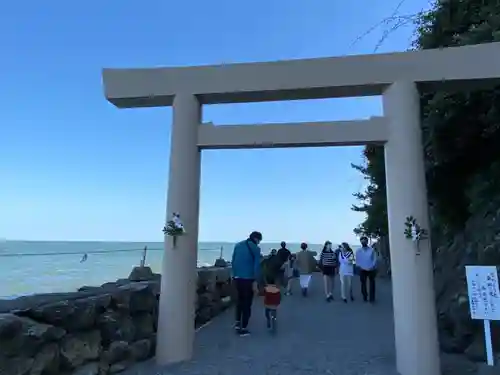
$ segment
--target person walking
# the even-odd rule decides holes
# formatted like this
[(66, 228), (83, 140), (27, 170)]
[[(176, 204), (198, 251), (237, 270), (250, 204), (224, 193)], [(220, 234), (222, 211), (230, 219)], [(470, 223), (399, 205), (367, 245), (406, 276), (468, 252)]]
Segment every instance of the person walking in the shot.
[(299, 273), (297, 268), (296, 267), (296, 256), (295, 254), (291, 254), (289, 259), (287, 263), (286, 264), (285, 275), (287, 282), (286, 293), (284, 294), (288, 296), (293, 294), (294, 284), (296, 283), (295, 279), (299, 278)]
[(342, 250), (342, 244), (339, 244), (336, 250), (335, 251), (338, 255)]
[(296, 256), (296, 265), (299, 272), (299, 281), (302, 293), (305, 298), (308, 294), (308, 291), (313, 272), (315, 271), (317, 266), (317, 262), (314, 257), (313, 252), (308, 250), (308, 246), (306, 243), (302, 243), (300, 247), (301, 247), (301, 251), (298, 252)]
[(262, 233), (253, 231), (247, 239), (236, 244), (233, 251), (232, 260), (232, 275), (236, 291), (235, 324), (234, 328), (240, 336), (245, 336), (249, 335), (248, 324), (251, 316), (251, 312), (254, 294), (258, 293), (257, 280), (259, 279), (261, 270), (261, 250), (259, 245), (262, 240)]
[(354, 254), (351, 248), (348, 244), (344, 242), (338, 255), (340, 265), (339, 268), (339, 274), (341, 286), (341, 297), (345, 304), (347, 301), (347, 296), (349, 295), (351, 301), (354, 301), (352, 286), (352, 281), (354, 274)]
[(269, 273), (266, 277), (264, 291), (264, 307), (267, 329), (274, 333), (276, 332), (277, 315), (277, 311), (281, 301), (281, 291), (280, 286), (276, 284), (275, 275)]
[(338, 254), (332, 248), (332, 244), (330, 241), (326, 241), (322, 250), (320, 256), (319, 264), (322, 271), (323, 276), (325, 297), (327, 302), (333, 301), (334, 278), (337, 272), (338, 262)]
[[(375, 303), (376, 290), (375, 277), (376, 279), (377, 255), (373, 248), (368, 245), (368, 238), (364, 236), (360, 238), (361, 247), (356, 251), (355, 262), (356, 260), (356, 265), (359, 269), (361, 288), (361, 293), (365, 302), (369, 301), (371, 303)], [(369, 281), (369, 293), (367, 290), (367, 281)]]
[(276, 256), (277, 264), (276, 264), (279, 268), (276, 275), (276, 284), (281, 288), (285, 288), (287, 285), (287, 279), (285, 275), (288, 261), (289, 261), (291, 254), (290, 250), (287, 249), (287, 245), (285, 241), (281, 241), (280, 248), (277, 252)]
[(276, 265), (278, 263), (277, 256), (277, 250), (274, 248), (272, 248), (267, 256), (263, 257), (261, 264), (261, 273), (260, 278), (258, 281), (259, 290), (262, 291), (266, 284), (266, 278), (270, 275), (274, 275), (275, 279), (277, 270)]

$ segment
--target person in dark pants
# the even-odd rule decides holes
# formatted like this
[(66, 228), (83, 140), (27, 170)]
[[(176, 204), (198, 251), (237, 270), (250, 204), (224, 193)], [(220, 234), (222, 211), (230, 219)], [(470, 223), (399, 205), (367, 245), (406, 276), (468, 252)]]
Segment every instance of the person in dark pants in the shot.
[(323, 275), (324, 283), (325, 298), (328, 303), (334, 300), (333, 294), (334, 282), (338, 267), (339, 263), (338, 258), (338, 253), (332, 249), (332, 244), (330, 241), (326, 241), (320, 255), (319, 264), (321, 270)]
[(249, 335), (248, 324), (251, 316), (251, 312), (254, 294), (258, 292), (257, 281), (260, 275), (261, 250), (259, 245), (262, 240), (262, 234), (259, 232), (251, 232), (249, 238), (236, 244), (233, 251), (232, 260), (232, 273), (236, 291), (235, 324), (235, 330), (241, 336), (245, 336)]
[[(361, 289), (361, 293), (365, 302), (369, 300), (373, 304), (376, 299), (376, 283), (377, 255), (373, 248), (368, 245), (368, 238), (363, 236), (360, 240), (361, 246), (356, 252), (355, 262), (359, 270)], [(367, 280), (369, 283), (369, 293), (367, 290)]]
[(288, 281), (285, 277), (286, 264), (291, 256), (291, 252), (287, 248), (286, 242), (282, 241), (280, 245), (280, 249), (277, 251), (275, 260), (276, 268), (277, 266), (275, 277), (275, 281), (278, 286), (283, 288), (287, 287), (287, 281)]

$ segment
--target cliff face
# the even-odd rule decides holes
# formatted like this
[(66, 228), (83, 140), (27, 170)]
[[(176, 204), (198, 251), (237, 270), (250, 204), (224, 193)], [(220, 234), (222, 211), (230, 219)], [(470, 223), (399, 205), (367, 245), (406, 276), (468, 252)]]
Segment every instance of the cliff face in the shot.
[[(439, 333), (441, 349), (445, 352), (465, 354), (472, 361), (485, 361), (484, 335), (482, 321), (472, 321), (470, 315), (465, 270), (465, 265), (492, 265), (500, 267), (500, 191), (495, 195), (490, 197), (476, 206), (476, 212), (467, 222), (463, 231), (454, 235), (452, 239), (435, 248), (434, 255), (434, 274)], [(391, 265), (387, 238), (383, 237), (377, 242), (376, 247), (381, 256), (380, 275), (390, 274)], [(492, 322), (493, 349), (500, 358), (500, 322)], [(496, 177), (493, 181), (500, 181), (500, 177)]]
[[(464, 353), (471, 359), (477, 361), (485, 361), (484, 337), (482, 321), (471, 321), (468, 300), (468, 295), (465, 274), (465, 265), (489, 265), (500, 266), (500, 194), (488, 202), (482, 210), (478, 212), (469, 219), (463, 232), (455, 235), (452, 241), (437, 248), (434, 255), (436, 298), (441, 347), (446, 352)], [(493, 346), (496, 353), (500, 354), (500, 322), (492, 322)]]

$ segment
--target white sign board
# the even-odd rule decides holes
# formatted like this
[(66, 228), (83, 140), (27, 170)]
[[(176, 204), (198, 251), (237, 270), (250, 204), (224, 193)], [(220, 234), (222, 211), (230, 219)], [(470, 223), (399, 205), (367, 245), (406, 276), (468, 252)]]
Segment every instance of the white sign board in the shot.
[(497, 266), (466, 266), (466, 274), (471, 318), (481, 320), (500, 320), (500, 295)]

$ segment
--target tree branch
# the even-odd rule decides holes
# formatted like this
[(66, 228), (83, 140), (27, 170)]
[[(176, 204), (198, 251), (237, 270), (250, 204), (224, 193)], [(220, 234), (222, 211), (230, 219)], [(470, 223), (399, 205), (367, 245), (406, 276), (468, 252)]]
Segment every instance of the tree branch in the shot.
[(384, 27), (383, 33), (381, 37), (376, 44), (374, 48), (373, 52), (377, 52), (377, 51), (391, 34), (399, 28), (415, 22), (418, 18), (421, 12), (415, 14), (399, 15), (399, 11), (402, 6), (407, 0), (400, 0), (400, 1), (391, 14), (391, 15), (383, 19), (379, 22), (371, 27), (369, 29), (359, 36), (350, 44), (350, 49), (367, 36), (374, 32), (374, 31), (380, 27)]

